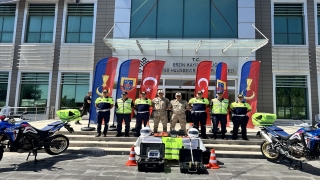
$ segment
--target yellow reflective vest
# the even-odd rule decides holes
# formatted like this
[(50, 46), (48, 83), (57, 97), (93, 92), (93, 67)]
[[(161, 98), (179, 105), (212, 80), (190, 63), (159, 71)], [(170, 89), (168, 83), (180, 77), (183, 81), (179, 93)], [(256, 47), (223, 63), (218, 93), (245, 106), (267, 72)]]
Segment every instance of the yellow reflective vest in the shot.
[(212, 114), (228, 114), (228, 112), (229, 100), (227, 99), (223, 99), (221, 102), (219, 99), (215, 98), (216, 99), (212, 99)]
[(127, 98), (124, 102), (122, 98), (118, 98), (120, 99), (117, 99), (117, 103), (118, 107), (116, 110), (116, 113), (119, 114), (131, 114), (132, 112), (132, 104), (133, 100), (129, 98)]
[(183, 147), (183, 143), (182, 138), (176, 138), (166, 137), (162, 137), (162, 141), (165, 145), (165, 159), (172, 160), (179, 160), (179, 150)]

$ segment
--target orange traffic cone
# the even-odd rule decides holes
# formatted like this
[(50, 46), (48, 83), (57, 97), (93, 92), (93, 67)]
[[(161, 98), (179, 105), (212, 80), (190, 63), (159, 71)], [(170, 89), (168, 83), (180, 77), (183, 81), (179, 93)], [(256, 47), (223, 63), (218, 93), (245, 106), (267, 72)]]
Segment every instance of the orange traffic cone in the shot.
[(220, 167), (217, 163), (215, 152), (215, 151), (213, 148), (211, 151), (209, 163), (206, 167), (206, 168), (211, 169), (219, 169)]
[(126, 163), (126, 166), (137, 166), (137, 164), (135, 156), (134, 146), (132, 146), (129, 157), (129, 159)]

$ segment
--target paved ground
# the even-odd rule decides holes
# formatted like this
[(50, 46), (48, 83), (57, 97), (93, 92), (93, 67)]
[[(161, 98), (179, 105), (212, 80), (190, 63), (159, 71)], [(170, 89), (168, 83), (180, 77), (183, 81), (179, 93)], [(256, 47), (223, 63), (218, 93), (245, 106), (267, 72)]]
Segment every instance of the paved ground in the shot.
[(313, 161), (303, 165), (304, 170), (289, 170), (287, 162), (275, 163), (268, 162), (264, 159), (242, 159), (218, 158), (219, 163), (221, 168), (216, 170), (208, 170), (207, 174), (200, 175), (194, 174), (181, 174), (176, 162), (166, 163), (165, 172), (161, 173), (150, 173), (138, 172), (136, 167), (127, 167), (124, 165), (128, 158), (127, 156), (112, 156), (100, 154), (91, 155), (71, 154), (64, 154), (57, 156), (52, 156), (41, 153), (38, 158), (40, 161), (34, 164), (32, 156), (28, 162), (25, 161), (27, 154), (9, 153), (5, 153), (3, 159), (0, 163), (0, 179), (51, 179), (60, 180), (64, 179), (103, 180), (119, 180), (123, 179), (128, 180), (136, 179), (137, 180), (152, 179), (156, 180), (194, 179), (241, 179), (255, 180), (272, 179), (291, 180), (295, 179), (304, 180), (309, 180), (313, 179), (320, 180), (320, 161)]

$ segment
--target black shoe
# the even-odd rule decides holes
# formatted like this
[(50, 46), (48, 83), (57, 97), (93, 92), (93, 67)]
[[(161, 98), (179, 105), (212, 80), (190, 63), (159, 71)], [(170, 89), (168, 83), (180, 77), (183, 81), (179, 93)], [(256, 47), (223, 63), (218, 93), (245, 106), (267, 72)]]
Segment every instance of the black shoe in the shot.
[(101, 133), (98, 133), (94, 136), (96, 137), (100, 137), (101, 135)]
[(128, 135), (126, 132), (125, 137), (130, 137), (129, 134)]
[(75, 124), (78, 125), (83, 125), (78, 121), (76, 121)]
[(203, 139), (210, 139), (206, 136), (204, 137), (201, 138)]
[(224, 140), (228, 140), (229, 139), (225, 137), (225, 134), (223, 134), (221, 138)]
[(138, 137), (140, 136), (136, 134), (133, 136)]
[(106, 133), (105, 135), (104, 133), (103, 137), (107, 137)]
[(217, 139), (217, 135), (215, 133), (213, 136), (213, 139)]
[(118, 135), (117, 133), (115, 137), (121, 137), (122, 135), (118, 133)]
[(243, 140), (247, 140), (248, 141), (250, 139), (246, 138), (242, 138)]

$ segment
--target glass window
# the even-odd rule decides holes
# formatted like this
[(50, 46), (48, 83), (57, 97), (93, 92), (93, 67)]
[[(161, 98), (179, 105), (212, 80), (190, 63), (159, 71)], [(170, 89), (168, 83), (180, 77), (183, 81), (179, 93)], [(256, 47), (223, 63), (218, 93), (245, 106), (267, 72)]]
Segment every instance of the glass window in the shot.
[(94, 10), (94, 5), (92, 4), (68, 4), (68, 7), (67, 24), (65, 42), (68, 43), (92, 43), (93, 22)]
[(53, 4), (29, 4), (28, 23), (27, 25), (26, 40), (27, 43), (52, 43), (53, 41), (54, 22), (55, 14), (55, 5)]
[(15, 18), (16, 5), (14, 4), (0, 4), (0, 43), (12, 43), (13, 41), (14, 26)]
[(276, 4), (278, 3), (274, 4), (274, 44), (293, 44), (300, 45), (305, 44), (304, 37), (304, 18), (303, 5), (301, 4)]
[(318, 33), (318, 45), (320, 45), (320, 4), (317, 4), (317, 19)]
[(37, 110), (37, 113), (42, 113), (46, 112), (47, 103), (48, 99), (49, 75), (49, 73), (22, 73), (21, 76), (20, 98), (19, 105), (21, 107), (38, 107), (38, 109), (27, 108), (29, 113), (35, 113)]
[(88, 73), (79, 74), (71, 73), (63, 73), (62, 75), (61, 90), (60, 105), (60, 109), (70, 109), (74, 108), (78, 109), (83, 106), (84, 98), (88, 92), (89, 88), (90, 89), (89, 85), (90, 81), (90, 74)]
[(9, 73), (7, 72), (0, 72), (0, 107), (2, 107), (6, 105), (7, 95), (8, 81)]
[(277, 76), (276, 79), (276, 113), (278, 118), (281, 119), (291, 119), (294, 117), (298, 117), (303, 119), (307, 119), (308, 117), (308, 107), (307, 84), (307, 77), (305, 76)]
[(238, 34), (237, 26), (238, 28), (238, 0), (232, 0), (223, 1), (219, 0), (163, 0), (159, 1), (155, 0), (131, 0), (131, 8), (130, 37), (133, 38), (236, 38)]

